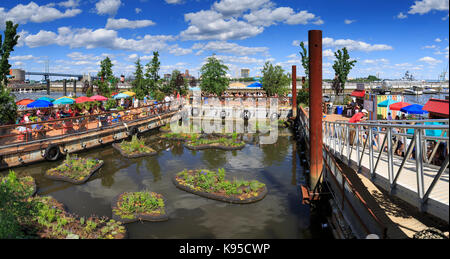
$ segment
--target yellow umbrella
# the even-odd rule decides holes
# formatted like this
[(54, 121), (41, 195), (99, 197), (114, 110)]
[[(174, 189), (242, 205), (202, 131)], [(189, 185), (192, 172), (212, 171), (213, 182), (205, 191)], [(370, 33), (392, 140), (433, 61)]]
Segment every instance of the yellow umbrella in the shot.
[(128, 95), (131, 96), (137, 95), (133, 92), (129, 91), (125, 91), (125, 92), (122, 93)]
[(65, 98), (71, 99), (75, 101), (75, 99), (67, 96), (65, 96), (55, 99), (57, 100)]

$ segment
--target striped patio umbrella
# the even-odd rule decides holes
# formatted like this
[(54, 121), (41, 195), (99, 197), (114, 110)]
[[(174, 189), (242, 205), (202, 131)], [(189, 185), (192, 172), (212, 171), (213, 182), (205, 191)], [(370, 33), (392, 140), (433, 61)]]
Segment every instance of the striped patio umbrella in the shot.
[(53, 102), (55, 99), (54, 98), (43, 96), (45, 97), (41, 97), (36, 100), (44, 100), (49, 102)]
[(90, 98), (85, 96), (81, 96), (83, 97), (79, 97), (75, 99), (75, 102), (78, 103), (90, 102), (95, 101)]
[(75, 103), (75, 99), (65, 96), (64, 96), (60, 98), (59, 98), (54, 101), (53, 100), (53, 104), (57, 105), (62, 104), (71, 104)]
[(404, 107), (411, 105), (410, 103), (404, 102), (399, 102), (389, 105), (389, 107), (390, 109), (395, 111), (399, 111)]
[(109, 99), (105, 97), (100, 95), (96, 95), (89, 98), (92, 100), (97, 101), (105, 101)]
[(28, 108), (45, 108), (53, 106), (53, 103), (43, 100), (37, 100), (33, 102), (28, 104), (27, 107)]
[(130, 91), (126, 91), (122, 93), (130, 96), (134, 96), (137, 94), (135, 93)]

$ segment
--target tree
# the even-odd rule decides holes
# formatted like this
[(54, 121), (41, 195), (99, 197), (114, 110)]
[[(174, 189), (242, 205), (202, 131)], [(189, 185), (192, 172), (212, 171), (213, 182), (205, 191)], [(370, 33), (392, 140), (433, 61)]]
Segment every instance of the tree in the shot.
[(229, 80), (226, 76), (228, 69), (229, 68), (225, 65), (213, 55), (213, 56), (208, 58), (207, 63), (203, 65), (200, 71), (201, 75), (201, 82), (200, 87), (203, 92), (216, 94), (220, 96), (225, 92), (229, 84)]
[(336, 58), (333, 68), (335, 72), (335, 78), (333, 81), (332, 87), (335, 92), (336, 96), (344, 90), (346, 81), (347, 81), (347, 77), (350, 71), (355, 64), (356, 60), (349, 61), (350, 57), (346, 48), (345, 47), (341, 50), (337, 50), (334, 54)]
[(17, 106), (15, 103), (15, 98), (6, 87), (7, 87), (7, 76), (11, 67), (8, 60), (11, 52), (14, 51), (14, 46), (16, 45), (20, 35), (16, 35), (17, 31), (18, 24), (14, 25), (12, 21), (6, 21), (6, 28), (4, 32), (4, 40), (2, 39), (2, 35), (0, 34), (0, 96), (0, 124), (5, 124), (14, 123), (16, 118), (17, 112)]
[(197, 79), (196, 81), (195, 77), (191, 77), (191, 79), (189, 81), (189, 85), (192, 87), (196, 87), (197, 83)]
[(413, 81), (414, 79), (413, 75), (408, 72), (410, 71), (406, 71), (404, 77), (402, 79), (409, 81)]
[(302, 103), (309, 106), (309, 57), (307, 51), (304, 45), (304, 42), (301, 42), (300, 45), (301, 49), (302, 49), (300, 53), (301, 57), (302, 67), (304, 68), (305, 74), (305, 78), (304, 83), (302, 80), (302, 88), (298, 91), (297, 96), (297, 103), (300, 104)]
[(289, 91), (288, 87), (290, 83), (290, 74), (284, 74), (284, 70), (278, 65), (274, 67), (268, 60), (261, 71), (263, 75), (262, 80), (262, 87), (266, 92), (268, 96), (273, 96), (274, 94), (281, 95), (285, 94)]
[(153, 57), (151, 61), (152, 62), (147, 63), (146, 66), (146, 70), (145, 77), (148, 81), (149, 91), (152, 93), (159, 89), (159, 82), (160, 78), (159, 73), (160, 67), (159, 54), (156, 50), (156, 52), (153, 52)]
[(14, 51), (14, 47), (17, 43), (20, 36), (17, 34), (17, 30), (18, 24), (14, 25), (12, 21), (6, 21), (6, 28), (4, 32), (4, 41), (2, 41), (2, 36), (0, 33), (0, 58), (1, 56), (0, 65), (0, 88), (7, 87), (7, 76), (11, 67), (8, 61), (11, 52)]
[(118, 79), (114, 77), (112, 69), (113, 65), (111, 60), (107, 56), (105, 59), (101, 61), (100, 66), (100, 70), (98, 73), (98, 77), (100, 77), (100, 81), (96, 81), (94, 84), (98, 86), (98, 92), (103, 95), (108, 96), (110, 95), (112, 91), (116, 90), (118, 81), (120, 81)]
[(132, 82), (133, 88), (132, 88), (135, 93), (136, 93), (136, 97), (139, 99), (143, 99), (144, 96), (148, 94), (148, 90), (147, 90), (144, 78), (143, 72), (143, 68), (140, 62), (140, 58), (139, 57), (135, 63), (136, 65), (136, 71), (134, 72), (135, 80)]

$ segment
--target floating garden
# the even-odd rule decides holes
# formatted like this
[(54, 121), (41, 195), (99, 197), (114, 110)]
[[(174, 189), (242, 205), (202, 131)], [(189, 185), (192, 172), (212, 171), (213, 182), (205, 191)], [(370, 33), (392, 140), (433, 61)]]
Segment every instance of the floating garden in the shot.
[(147, 146), (146, 145), (144, 140), (139, 140), (135, 134), (130, 142), (124, 141), (120, 143), (114, 143), (112, 144), (113, 148), (120, 152), (121, 155), (128, 158), (136, 158), (138, 157), (155, 155), (158, 153), (155, 150)]
[(194, 133), (165, 133), (160, 136), (160, 138), (169, 140), (173, 140), (184, 141), (193, 138), (197, 138), (198, 136), (198, 134)]
[(63, 163), (59, 166), (55, 168), (46, 171), (45, 176), (50, 179), (70, 182), (76, 184), (80, 184), (86, 182), (103, 164), (102, 160), (87, 158), (78, 158), (76, 155), (71, 157), (68, 153)]
[(4, 184), (8, 184), (9, 183), (14, 186), (13, 187), (16, 192), (21, 192), (26, 196), (32, 196), (36, 193), (37, 189), (35, 181), (33, 177), (29, 176), (17, 177), (14, 171), (10, 170), (10, 172), (8, 176), (2, 177), (0, 177), (0, 183)]
[(141, 192), (126, 192), (119, 195), (113, 199), (112, 205), (113, 219), (115, 219), (125, 223), (129, 223), (134, 222), (139, 220), (144, 221), (149, 221), (153, 222), (164, 221), (168, 220), (168, 217), (165, 211), (165, 205), (164, 200), (161, 194), (156, 193), (147, 191), (143, 191)]
[(79, 218), (65, 211), (63, 205), (53, 198), (48, 196), (46, 197), (36, 197), (35, 200), (37, 209), (37, 213), (33, 220), (36, 233), (40, 238), (63, 239), (122, 239), (126, 237), (126, 230), (122, 223), (105, 217), (98, 217), (92, 216), (88, 218), (83, 217)]
[(226, 171), (222, 168), (217, 171), (218, 172), (207, 170), (185, 170), (175, 175), (173, 179), (174, 184), (179, 188), (185, 191), (189, 192), (208, 198), (225, 202), (241, 204), (251, 203), (259, 201), (263, 199), (267, 193), (266, 185), (256, 180), (249, 181), (245, 180), (236, 180), (230, 181), (225, 179)]
[(186, 141), (185, 147), (192, 150), (198, 150), (211, 148), (227, 150), (236, 150), (241, 149), (245, 146), (245, 142), (238, 140), (236, 133), (233, 133), (231, 138), (227, 137), (219, 137), (219, 138), (212, 136), (208, 136), (200, 137), (193, 136)]

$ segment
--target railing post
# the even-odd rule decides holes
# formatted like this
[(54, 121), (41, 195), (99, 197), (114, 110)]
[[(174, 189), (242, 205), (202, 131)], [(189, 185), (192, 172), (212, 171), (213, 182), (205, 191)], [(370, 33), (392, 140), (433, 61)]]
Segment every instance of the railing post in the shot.
[(371, 127), (369, 127), (369, 134), (368, 138), (369, 144), (369, 165), (370, 175), (372, 179), (374, 175), (373, 164), (373, 128)]
[(347, 155), (348, 163), (351, 163), (349, 162), (350, 160), (350, 139), (349, 126), (350, 125), (346, 124), (346, 143)]
[(388, 177), (390, 185), (390, 192), (392, 192), (392, 187), (394, 178), (393, 173), (393, 161), (392, 142), (392, 129), (391, 127), (387, 127), (387, 134), (386, 141), (387, 139), (388, 157)]
[(296, 95), (297, 97), (296, 82), (297, 78), (296, 77), (296, 65), (292, 65), (292, 112), (294, 118), (298, 117), (297, 116), (297, 104)]
[(358, 125), (356, 125), (356, 132), (355, 136), (356, 140), (356, 152), (357, 152), (356, 154), (357, 160), (356, 162), (359, 167), (360, 162), (359, 164), (360, 152), (360, 141), (359, 137), (360, 133), (360, 126)]
[(417, 190), (419, 201), (419, 207), (421, 211), (424, 208), (422, 207), (423, 203), (424, 191), (423, 172), (422, 151), (422, 145), (421, 141), (422, 137), (422, 130), (418, 128), (416, 136), (416, 149), (415, 147), (416, 152), (415, 156), (416, 160), (416, 166), (417, 186)]

